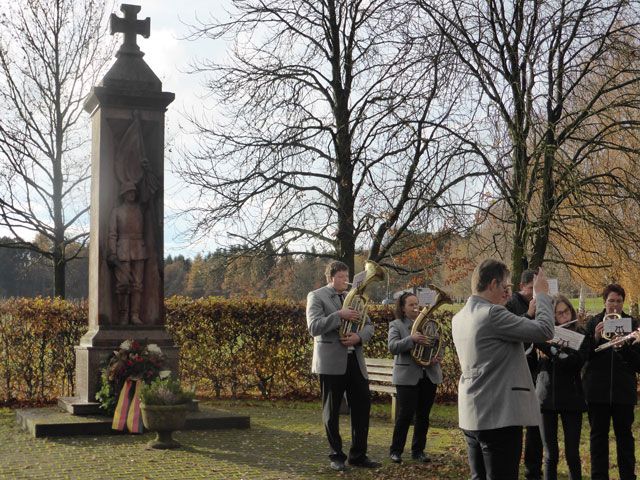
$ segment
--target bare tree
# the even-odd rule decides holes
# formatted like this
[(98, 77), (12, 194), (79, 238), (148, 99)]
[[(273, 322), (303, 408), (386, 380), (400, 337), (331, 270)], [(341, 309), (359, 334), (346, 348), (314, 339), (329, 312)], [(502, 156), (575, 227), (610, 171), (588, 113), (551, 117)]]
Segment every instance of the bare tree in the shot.
[(207, 74), (207, 91), (217, 102), (214, 116), (189, 116), (200, 143), (179, 166), (181, 176), (200, 192), (194, 210), (196, 236), (225, 230), (234, 242), (258, 249), (271, 241), (276, 252), (303, 253), (314, 247), (346, 262), (353, 272), (355, 249), (367, 249), (375, 261), (401, 251), (398, 241), (415, 230), (444, 231), (463, 225), (471, 193), (468, 183), (481, 172), (477, 165), (471, 165), (458, 140), (441, 127), (445, 122), (456, 123), (456, 100), (463, 85), (452, 77), (454, 59), (439, 36), (421, 30), (417, 36), (415, 25), (426, 25), (418, 10), (392, 0), (355, 1), (339, 0), (235, 0), (235, 13), (228, 22), (202, 22), (195, 26), (192, 38), (231, 39), (233, 43), (228, 62), (198, 61), (193, 72)]
[(511, 225), (513, 249), (511, 259), (514, 283), (518, 280), (524, 266), (538, 267), (546, 258), (559, 256), (559, 248), (547, 255), (548, 246), (565, 242), (578, 243), (570, 227), (576, 217), (586, 222), (585, 226), (602, 233), (619, 248), (639, 239), (623, 233), (624, 222), (617, 205), (625, 199), (638, 200), (638, 179), (621, 165), (601, 168), (608, 152), (619, 151), (635, 156), (639, 153), (620, 140), (622, 132), (638, 131), (637, 110), (640, 105), (636, 86), (639, 82), (638, 29), (639, 10), (637, 0), (561, 0), (543, 1), (445, 0), (439, 1), (415, 0), (436, 24), (476, 88), (471, 90), (469, 114), (477, 128), (475, 134), (464, 139), (490, 173), (492, 192), (484, 211)]
[[(8, 228), (17, 240), (3, 246), (30, 249), (52, 260), (54, 276), (54, 295), (65, 297), (65, 267), (82, 249), (88, 237), (85, 229), (88, 206), (87, 183), (90, 173), (90, 163), (86, 146), (89, 131), (82, 115), (84, 99), (109, 57), (111, 49), (105, 42), (105, 3), (97, 0), (29, 0), (22, 2), (14, 2), (0, 21), (0, 193), (0, 226)], [(41, 235), (47, 242), (35, 242), (36, 235)]]

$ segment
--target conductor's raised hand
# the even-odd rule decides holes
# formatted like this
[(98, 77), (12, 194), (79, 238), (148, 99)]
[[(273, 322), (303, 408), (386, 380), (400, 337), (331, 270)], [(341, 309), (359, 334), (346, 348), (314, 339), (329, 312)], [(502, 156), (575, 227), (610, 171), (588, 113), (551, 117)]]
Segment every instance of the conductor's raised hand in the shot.
[(538, 272), (534, 276), (533, 284), (533, 288), (534, 296), (540, 293), (549, 294), (549, 286), (547, 278), (544, 272), (542, 267), (538, 267)]

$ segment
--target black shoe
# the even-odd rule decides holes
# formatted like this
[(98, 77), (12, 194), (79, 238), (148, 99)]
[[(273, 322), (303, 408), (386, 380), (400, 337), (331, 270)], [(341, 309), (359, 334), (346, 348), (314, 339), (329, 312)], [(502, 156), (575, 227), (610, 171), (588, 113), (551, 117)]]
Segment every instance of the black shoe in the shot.
[(374, 461), (367, 457), (364, 458), (366, 459), (359, 461), (355, 463), (351, 461), (349, 461), (350, 465), (361, 468), (379, 468), (381, 465), (381, 463)]
[(333, 470), (338, 471), (344, 471), (347, 469), (343, 460), (332, 460), (330, 464), (330, 468)]
[(422, 451), (421, 453), (412, 455), (412, 459), (418, 462), (426, 463), (430, 463), (431, 461), (430, 457), (429, 457), (425, 454)]
[(391, 453), (390, 456), (391, 461), (398, 464), (402, 462), (402, 459), (400, 454), (396, 453)]

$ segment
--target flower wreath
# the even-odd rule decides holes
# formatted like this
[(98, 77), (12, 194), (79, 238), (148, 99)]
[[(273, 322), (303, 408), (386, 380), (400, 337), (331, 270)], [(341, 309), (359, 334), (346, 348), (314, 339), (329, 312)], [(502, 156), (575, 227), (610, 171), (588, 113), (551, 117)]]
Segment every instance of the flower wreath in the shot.
[(169, 376), (170, 370), (165, 370), (166, 358), (157, 344), (150, 344), (130, 339), (123, 342), (110, 358), (106, 366), (102, 371), (100, 389), (96, 394), (96, 400), (100, 403), (100, 407), (109, 415), (113, 415), (118, 401), (118, 397), (127, 379), (136, 380), (142, 380), (146, 383), (151, 383), (154, 379)]

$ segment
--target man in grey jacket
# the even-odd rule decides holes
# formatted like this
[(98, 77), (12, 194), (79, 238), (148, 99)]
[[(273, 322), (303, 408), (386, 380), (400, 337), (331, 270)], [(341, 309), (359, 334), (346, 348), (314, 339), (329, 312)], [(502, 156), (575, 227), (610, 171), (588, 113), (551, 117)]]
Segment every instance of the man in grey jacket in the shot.
[(454, 316), (452, 326), (452, 335), (462, 371), (458, 391), (459, 424), (465, 436), (472, 480), (517, 480), (519, 463), (522, 447), (522, 426), (539, 425), (541, 419), (540, 408), (522, 346), (522, 342), (544, 342), (554, 337), (554, 320), (552, 300), (548, 293), (548, 282), (541, 268), (536, 276), (533, 286), (537, 304), (536, 313), (533, 320), (510, 313), (504, 306), (510, 294), (509, 271), (505, 264), (496, 260), (489, 259), (482, 262), (475, 270), (472, 277), (472, 295), (461, 311)]
[(323, 408), (323, 420), (330, 448), (331, 468), (338, 471), (344, 471), (347, 458), (342, 448), (342, 441), (339, 431), (339, 408), (345, 392), (350, 409), (352, 432), (352, 443), (348, 457), (350, 465), (359, 467), (374, 468), (381, 465), (366, 457), (370, 407), (370, 396), (367, 373), (362, 346), (372, 338), (374, 331), (373, 326), (368, 318), (363, 329), (357, 333), (352, 332), (341, 338), (339, 332), (342, 319), (349, 320), (357, 320), (360, 315), (356, 310), (342, 307), (348, 286), (349, 272), (347, 265), (342, 262), (334, 261), (327, 266), (325, 273), (328, 284), (308, 294), (306, 314), (309, 334), (314, 337), (314, 346), (311, 372), (319, 374)]

